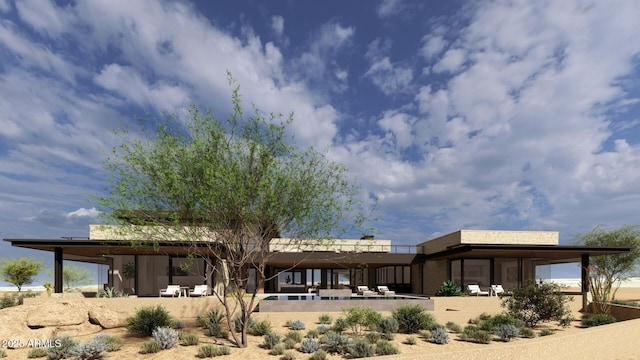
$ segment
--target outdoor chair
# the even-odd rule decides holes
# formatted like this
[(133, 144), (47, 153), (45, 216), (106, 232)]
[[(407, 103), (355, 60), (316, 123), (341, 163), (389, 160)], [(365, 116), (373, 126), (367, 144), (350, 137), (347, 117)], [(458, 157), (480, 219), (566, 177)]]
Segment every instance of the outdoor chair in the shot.
[(387, 296), (392, 296), (396, 295), (395, 292), (396, 291), (388, 290), (390, 289), (386, 286), (379, 286), (377, 287), (379, 294)]
[(206, 285), (195, 285), (193, 290), (191, 290), (189, 291), (189, 295), (190, 297), (197, 296), (208, 296), (208, 286)]
[(477, 296), (481, 295), (485, 296), (489, 296), (489, 291), (484, 291), (480, 289), (479, 285), (468, 284), (467, 287), (469, 294), (469, 295), (473, 295)]
[(375, 292), (371, 290), (366, 286), (357, 286), (357, 293), (358, 295), (367, 296), (375, 295)]
[(159, 293), (159, 297), (168, 296), (175, 297), (179, 295), (180, 293), (180, 285), (168, 285), (166, 289), (161, 289)]
[(494, 284), (496, 285), (491, 285), (490, 297), (491, 296), (497, 296), (502, 297), (504, 294), (505, 296), (505, 291), (502, 285), (500, 284)]

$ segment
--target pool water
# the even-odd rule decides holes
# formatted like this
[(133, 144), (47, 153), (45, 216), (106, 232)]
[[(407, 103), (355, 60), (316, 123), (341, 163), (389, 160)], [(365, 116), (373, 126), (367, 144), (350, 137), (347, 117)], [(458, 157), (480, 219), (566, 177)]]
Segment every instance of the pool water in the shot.
[(410, 297), (394, 296), (376, 296), (368, 297), (360, 296), (356, 297), (344, 296), (329, 296), (307, 295), (270, 295), (262, 300), (356, 300), (386, 300), (403, 299), (407, 299)]

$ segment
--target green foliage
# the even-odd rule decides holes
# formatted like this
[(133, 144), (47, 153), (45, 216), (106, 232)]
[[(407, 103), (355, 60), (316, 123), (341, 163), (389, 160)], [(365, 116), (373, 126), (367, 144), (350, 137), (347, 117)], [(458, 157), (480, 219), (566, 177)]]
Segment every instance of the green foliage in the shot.
[(614, 323), (618, 320), (610, 314), (599, 313), (592, 315), (584, 315), (581, 319), (581, 323), (583, 327), (590, 327), (597, 326)]
[(399, 326), (399, 331), (406, 333), (418, 333), (420, 330), (427, 329), (436, 321), (432, 314), (426, 312), (422, 306), (418, 305), (403, 305), (393, 310), (392, 315), (397, 321)]
[(394, 336), (399, 330), (399, 326), (398, 322), (395, 318), (391, 317), (386, 317), (381, 320), (378, 325), (378, 329), (383, 335), (387, 340), (392, 340)]
[(517, 319), (523, 321), (525, 326), (529, 327), (533, 327), (542, 322), (557, 321), (570, 316), (571, 312), (567, 305), (572, 298), (561, 293), (562, 288), (558, 285), (553, 283), (542, 283), (538, 284), (533, 281), (528, 281), (513, 290), (512, 296), (503, 299), (502, 306), (507, 308), (509, 314)]
[(294, 349), (297, 343), (294, 339), (290, 338), (285, 338), (283, 342), (284, 348), (287, 349)]
[(274, 332), (270, 332), (272, 333), (268, 333), (263, 336), (263, 347), (267, 349), (272, 349), (275, 345), (280, 343), (280, 335)]
[(515, 326), (511, 324), (502, 324), (497, 327), (495, 334), (498, 336), (504, 341), (507, 342), (514, 338), (519, 337), (520, 335), (520, 329)]
[(292, 331), (288, 331), (285, 336), (285, 339), (291, 339), (298, 343), (302, 340), (303, 337), (301, 332), (296, 330), (290, 330)]
[(493, 333), (502, 325), (513, 325), (516, 327), (522, 327), (522, 322), (509, 314), (496, 314), (492, 316), (486, 317), (479, 321), (479, 325), (480, 329)]
[(404, 343), (408, 345), (415, 345), (417, 344), (417, 340), (415, 336), (411, 335), (406, 338)]
[(94, 339), (92, 341), (82, 344), (76, 346), (72, 348), (69, 353), (77, 360), (99, 360), (104, 358), (106, 349), (106, 345), (103, 343)]
[(625, 225), (617, 229), (607, 231), (603, 225), (595, 227), (592, 231), (578, 235), (579, 242), (588, 246), (628, 247), (632, 250), (627, 253), (606, 255), (591, 257), (588, 273), (589, 288), (593, 301), (599, 305), (594, 307), (594, 311), (605, 313), (610, 311), (610, 302), (614, 299), (621, 280), (625, 280), (630, 276), (634, 275), (640, 263), (640, 227), (632, 225)]
[(7, 357), (7, 354), (5, 350), (0, 348), (0, 358), (3, 358)]
[(462, 326), (454, 322), (450, 321), (446, 323), (445, 326), (448, 330), (454, 333), (460, 333), (462, 330)]
[[(224, 312), (217, 310), (219, 309), (215, 309), (210, 311), (204, 316), (199, 316), (196, 321), (207, 330), (208, 335), (219, 338), (227, 338), (229, 334), (227, 330), (223, 328), (222, 324), (225, 318)], [(239, 319), (238, 322), (242, 322)]]
[(392, 343), (390, 341), (384, 340), (380, 340), (376, 343), (375, 350), (375, 354), (380, 356), (398, 354), (399, 352), (398, 348)]
[(177, 319), (173, 321), (171, 327), (174, 329), (184, 329), (186, 326), (186, 324), (184, 320), (181, 320)]
[(105, 351), (112, 352), (120, 350), (123, 344), (123, 340), (117, 337), (107, 334), (99, 334), (94, 337), (94, 340), (101, 343), (105, 346)]
[(107, 287), (107, 288), (99, 290), (96, 295), (97, 298), (112, 298), (123, 297), (127, 297), (129, 296), (118, 290), (112, 287)]
[(196, 356), (199, 358), (207, 358), (228, 355), (231, 353), (231, 349), (227, 346), (224, 346), (212, 344), (206, 344), (199, 348)]
[(550, 329), (546, 328), (544, 328), (539, 332), (539, 336), (546, 336), (553, 335), (554, 333), (554, 331)]
[(196, 334), (192, 333), (188, 333), (181, 336), (181, 341), (182, 345), (187, 346), (191, 346), (198, 345), (199, 343), (199, 336)]
[(307, 333), (306, 337), (311, 338), (318, 338), (320, 334), (318, 330), (316, 329), (310, 329)]
[(363, 339), (355, 339), (348, 347), (348, 351), (352, 358), (360, 358), (371, 357), (375, 355), (375, 345), (371, 344)]
[(635, 307), (640, 307), (640, 303), (633, 301), (627, 301), (617, 300), (617, 299), (610, 302), (613, 304), (626, 306)]
[(47, 348), (37, 347), (35, 348), (31, 348), (28, 353), (27, 356), (29, 358), (37, 358), (46, 357), (47, 355)]
[(284, 353), (285, 349), (284, 345), (281, 343), (277, 343), (279, 344), (275, 344), (271, 349), (269, 353), (271, 355), (281, 355)]
[(350, 339), (348, 337), (335, 333), (328, 333), (321, 337), (320, 341), (324, 350), (332, 354), (344, 354), (348, 352), (348, 347), (350, 343)]
[(137, 309), (135, 314), (127, 319), (126, 328), (129, 333), (136, 336), (152, 336), (153, 330), (158, 327), (171, 327), (172, 319), (169, 313), (162, 306), (158, 305), (155, 307), (144, 307)]
[(437, 344), (446, 344), (450, 342), (450, 338), (449, 334), (444, 327), (437, 327), (431, 330), (431, 332), (430, 341)]
[(365, 334), (364, 338), (370, 343), (374, 344), (381, 339), (381, 334), (377, 332), (369, 332)]
[(287, 352), (282, 355), (280, 359), (283, 360), (293, 360), (297, 357), (296, 356), (294, 352)]
[(440, 288), (436, 293), (436, 296), (444, 296), (442, 297), (451, 296), (459, 296), (463, 293), (459, 285), (454, 282), (450, 280), (446, 280), (448, 281), (443, 282)]
[(295, 320), (291, 322), (290, 326), (289, 326), (291, 330), (304, 330), (306, 327), (305, 323), (303, 321), (299, 320)]
[(331, 324), (332, 322), (332, 318), (330, 315), (326, 314), (322, 314), (319, 318), (319, 323), (322, 324)]
[(520, 336), (524, 338), (535, 338), (536, 336), (536, 334), (534, 330), (530, 328), (526, 327), (520, 329)]
[(313, 338), (305, 338), (301, 343), (299, 349), (300, 352), (305, 353), (312, 353), (318, 350), (320, 346), (319, 341)]
[[(326, 324), (320, 324), (316, 329), (320, 335), (324, 334), (332, 328)], [(341, 329), (341, 331), (334, 330), (334, 331), (339, 332), (345, 331), (343, 330), (346, 329), (346, 325), (345, 327)]]
[(320, 349), (313, 353), (309, 360), (326, 360), (328, 355), (329, 354), (325, 351), (321, 349)]
[(30, 290), (24, 293), (15, 293), (7, 294), (9, 293), (4, 294), (0, 300), (0, 309), (21, 305), (23, 304), (24, 298), (28, 298), (35, 297), (37, 293), (33, 293)]
[(57, 360), (67, 358), (71, 356), (71, 350), (79, 343), (71, 337), (67, 335), (60, 335), (53, 338), (51, 342), (54, 346), (47, 348), (47, 360)]
[(474, 325), (469, 325), (464, 328), (462, 333), (460, 335), (460, 339), (464, 341), (475, 342), (475, 343), (486, 344), (490, 343), (492, 339), (492, 334), (484, 330), (483, 330), (478, 327)]
[(332, 325), (331, 330), (337, 333), (341, 333), (345, 331), (349, 326), (349, 324), (345, 318), (341, 317), (335, 320), (333, 327)]
[(272, 331), (270, 322), (266, 320), (262, 320), (264, 321), (259, 321), (254, 324), (248, 331), (249, 334), (256, 336), (262, 336)]
[(161, 349), (169, 349), (173, 347), (177, 344), (179, 339), (178, 332), (174, 329), (170, 327), (156, 327), (152, 332), (152, 336), (160, 345)]
[(383, 316), (377, 311), (373, 309), (365, 307), (354, 306), (345, 310), (346, 313), (345, 320), (348, 326), (355, 335), (361, 335), (365, 328), (375, 332)]
[(90, 284), (93, 282), (89, 269), (84, 267), (73, 264), (69, 264), (65, 263), (63, 267), (63, 283), (65, 290), (70, 290), (77, 287)]
[[(236, 332), (240, 332), (242, 331), (243, 323), (243, 317), (241, 316), (236, 316), (234, 319), (234, 328)], [(256, 322), (254, 318), (249, 317), (248, 319), (247, 326), (247, 331), (250, 332), (250, 329), (255, 326)]]
[(23, 286), (32, 284), (35, 280), (36, 276), (40, 273), (44, 265), (42, 261), (31, 258), (22, 257), (18, 259), (12, 258), (6, 258), (0, 259), (0, 279), (6, 282), (17, 286), (19, 293)]

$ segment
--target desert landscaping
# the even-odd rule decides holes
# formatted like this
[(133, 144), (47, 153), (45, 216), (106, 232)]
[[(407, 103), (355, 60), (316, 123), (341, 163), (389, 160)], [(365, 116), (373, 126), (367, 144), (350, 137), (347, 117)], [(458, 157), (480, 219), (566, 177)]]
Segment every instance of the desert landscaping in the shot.
[[(5, 347), (8, 341), (22, 340), (25, 344), (36, 339), (46, 339), (55, 334), (69, 334), (82, 343), (87, 342), (100, 333), (106, 333), (123, 339), (123, 346), (119, 351), (108, 353), (108, 358), (157, 359), (195, 358), (199, 347), (209, 342), (231, 346), (231, 354), (219, 358), (248, 359), (279, 359), (260, 346), (263, 342), (263, 336), (249, 336), (249, 346), (245, 348), (235, 348), (231, 342), (207, 336), (202, 328), (196, 326), (196, 320), (190, 311), (190, 307), (197, 307), (195, 312), (207, 312), (215, 304), (214, 297), (202, 299), (177, 299), (143, 298), (118, 299), (48, 298), (44, 293), (41, 298), (27, 299), (23, 305), (0, 310), (0, 337)], [(535, 358), (556, 359), (580, 358), (611, 359), (640, 359), (640, 343), (636, 340), (640, 334), (640, 319), (589, 328), (580, 327), (581, 298), (576, 295), (570, 304), (575, 320), (569, 327), (563, 328), (547, 323), (541, 325), (535, 331), (548, 328), (554, 331), (552, 335), (529, 339), (517, 338), (506, 343), (496, 338), (489, 344), (479, 344), (460, 340), (457, 334), (450, 334), (451, 340), (448, 344), (440, 345), (425, 341), (419, 334), (413, 335), (417, 340), (415, 345), (404, 344), (408, 334), (397, 334), (392, 342), (399, 348), (399, 354), (386, 357), (396, 359), (531, 359)], [(135, 311), (137, 307), (151, 304), (166, 306), (173, 317), (186, 323), (184, 331), (198, 334), (200, 342), (197, 346), (178, 346), (153, 354), (139, 354), (140, 346), (150, 338), (130, 336), (122, 325)], [(434, 315), (438, 323), (454, 322), (463, 326), (482, 314), (496, 314), (502, 312), (501, 301), (498, 297), (436, 297)], [(258, 321), (266, 320), (270, 322), (274, 331), (283, 335), (289, 330), (284, 324), (289, 320), (302, 320), (306, 325), (306, 330), (313, 329), (318, 325), (318, 317), (324, 313), (309, 312), (301, 313), (257, 313), (252, 316)], [(640, 301), (640, 288), (622, 287), (618, 292), (617, 299), (625, 301)], [(8, 359), (27, 359), (29, 346), (13, 349), (5, 348)], [(308, 359), (310, 355), (295, 351), (296, 359)], [(340, 317), (342, 312), (326, 313), (334, 319)], [(345, 359), (340, 355), (330, 355), (328, 359)]]

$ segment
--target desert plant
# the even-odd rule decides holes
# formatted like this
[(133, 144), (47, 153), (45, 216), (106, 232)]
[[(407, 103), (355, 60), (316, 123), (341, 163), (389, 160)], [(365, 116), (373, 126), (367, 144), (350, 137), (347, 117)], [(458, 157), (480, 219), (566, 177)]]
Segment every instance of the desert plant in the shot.
[[(28, 352), (27, 357), (30, 358), (37, 358), (46, 357), (47, 355), (47, 349), (42, 347), (38, 347), (34, 348), (31, 348)], [(3, 348), (2, 351), (4, 351)]]
[(287, 332), (285, 336), (285, 339), (290, 339), (294, 341), (297, 343), (301, 342), (303, 337), (301, 332), (300, 331), (292, 330), (288, 332)]
[(535, 338), (536, 336), (536, 334), (534, 330), (530, 328), (524, 327), (518, 330), (520, 330), (520, 336), (524, 338)]
[(583, 315), (581, 319), (581, 325), (584, 327), (590, 327), (603, 325), (613, 323), (614, 323), (618, 320), (616, 318), (609, 314), (602, 313), (598, 313), (590, 316), (588, 315)]
[(311, 360), (326, 360), (328, 355), (327, 352), (321, 349), (320, 349), (313, 353), (312, 356), (308, 359)]
[(306, 327), (305, 323), (303, 321), (299, 320), (295, 320), (293, 321), (292, 321), (289, 327), (292, 330), (304, 330)]
[(382, 315), (377, 311), (373, 309), (365, 307), (354, 306), (347, 309), (345, 319), (346, 323), (355, 335), (361, 335), (365, 328), (373, 331), (377, 329), (378, 325), (382, 319)]
[(332, 317), (330, 315), (326, 314), (322, 314), (319, 318), (319, 323), (322, 324), (331, 324), (332, 321)]
[(272, 332), (268, 333), (263, 336), (263, 347), (267, 349), (272, 349), (276, 344), (280, 343), (281, 339), (279, 334)]
[(539, 332), (539, 336), (548, 336), (554, 334), (554, 331), (550, 329), (546, 328), (544, 328)]
[(157, 327), (152, 332), (152, 336), (160, 345), (162, 350), (169, 349), (173, 347), (178, 343), (179, 337), (178, 333), (175, 329), (168, 327)]
[(7, 354), (5, 350), (0, 348), (0, 358), (3, 358), (7, 357)]
[(224, 346), (212, 344), (207, 344), (200, 347), (196, 355), (199, 358), (217, 357), (218, 356), (228, 355), (231, 353), (231, 349), (227, 346)]
[(430, 340), (434, 343), (439, 344), (446, 344), (450, 342), (450, 338), (449, 334), (444, 327), (437, 327), (431, 330)]
[(348, 347), (350, 343), (350, 339), (348, 337), (335, 333), (328, 333), (320, 339), (323, 349), (329, 353), (334, 354), (334, 353), (343, 354), (348, 351)]
[(370, 357), (374, 356), (375, 352), (375, 345), (371, 344), (366, 341), (362, 339), (355, 339), (348, 347), (348, 351), (352, 358), (361, 358)]
[(281, 343), (274, 345), (269, 353), (269, 354), (274, 355), (281, 355), (284, 353), (285, 349), (284, 345)]
[(476, 343), (487, 344), (491, 342), (492, 337), (491, 333), (481, 329), (475, 325), (469, 325), (464, 328), (462, 333), (460, 335), (460, 339), (464, 341), (474, 342)]
[(450, 280), (446, 280), (448, 281), (443, 282), (440, 288), (436, 293), (436, 296), (459, 296), (463, 293), (459, 285), (454, 282)]
[(381, 339), (381, 334), (377, 332), (369, 332), (365, 334), (364, 338), (370, 343), (374, 344)]
[(375, 354), (380, 356), (398, 354), (399, 352), (398, 348), (392, 343), (390, 341), (384, 340), (380, 340), (376, 343), (375, 350)]
[(248, 331), (251, 335), (258, 336), (262, 336), (266, 334), (271, 332), (271, 324), (269, 321), (263, 320), (265, 321), (260, 321), (255, 323), (253, 327), (251, 327)]
[(200, 344), (199, 343), (199, 336), (196, 334), (192, 333), (188, 333), (181, 336), (181, 343), (186, 346), (191, 346)]
[[(234, 318), (234, 328), (236, 332), (241, 332), (242, 330), (243, 325), (243, 321), (241, 316), (238, 316)], [(256, 323), (255, 319), (251, 318), (250, 317), (247, 324), (248, 332)]]
[(541, 283), (539, 284), (534, 281), (528, 281), (513, 290), (513, 295), (502, 301), (502, 306), (507, 308), (510, 315), (518, 319), (522, 320), (527, 327), (534, 327), (540, 322), (558, 321), (570, 315), (571, 311), (566, 304), (573, 299), (561, 293), (562, 287), (553, 283)]
[(98, 298), (112, 298), (123, 297), (123, 293), (121, 292), (117, 289), (113, 287), (107, 287), (107, 288), (99, 290), (96, 294), (97, 299)]
[(488, 332), (493, 333), (502, 325), (513, 325), (516, 327), (522, 327), (522, 321), (515, 318), (512, 315), (504, 313), (506, 314), (497, 314), (484, 318), (479, 321), (479, 328)]
[(69, 350), (69, 354), (77, 360), (99, 360), (104, 358), (105, 353), (106, 349), (106, 345), (98, 340), (94, 339), (92, 341), (82, 344), (77, 345)]
[(316, 329), (312, 329), (308, 330), (306, 337), (309, 338), (318, 338), (320, 334), (318, 330)]
[(445, 326), (448, 330), (454, 333), (460, 333), (462, 330), (462, 326), (454, 322), (450, 321), (446, 323)]
[(496, 331), (496, 335), (500, 337), (503, 341), (507, 342), (514, 338), (519, 337), (520, 335), (520, 330), (515, 326), (511, 324), (502, 324), (497, 327)]
[(170, 327), (172, 322), (172, 318), (166, 309), (159, 305), (155, 307), (143, 307), (137, 310), (133, 316), (128, 318), (126, 324), (126, 329), (130, 334), (138, 336), (152, 336), (153, 330), (158, 327)]
[(387, 340), (392, 340), (394, 336), (399, 330), (399, 326), (398, 322), (395, 318), (391, 317), (386, 317), (381, 320), (378, 324), (378, 329)]
[(296, 357), (295, 353), (290, 351), (285, 353), (280, 357), (280, 360), (294, 360)]
[(305, 353), (312, 353), (318, 350), (319, 348), (319, 344), (318, 340), (311, 338), (305, 338), (301, 343), (299, 349), (300, 352)]
[(415, 336), (408, 336), (405, 340), (405, 342), (404, 343), (408, 345), (415, 345), (417, 344), (417, 340)]
[(393, 310), (392, 315), (397, 321), (401, 332), (408, 333), (416, 333), (423, 329), (427, 329), (435, 322), (435, 318), (430, 314), (425, 312), (425, 309), (419, 305), (404, 305)]
[(289, 338), (285, 338), (283, 342), (284, 348), (287, 349), (294, 349), (297, 342), (293, 339)]
[(332, 330), (337, 333), (341, 333), (345, 331), (349, 326), (349, 325), (345, 318), (341, 317), (336, 319), (331, 329)]
[[(325, 324), (320, 324), (316, 329), (320, 335), (324, 334), (331, 329), (331, 327)], [(345, 329), (341, 330), (344, 331), (344, 330)]]
[(171, 327), (174, 329), (184, 329), (186, 326), (186, 324), (184, 320), (174, 320), (172, 323)]
[(107, 334), (99, 334), (94, 337), (94, 340), (99, 342), (105, 345), (105, 351), (110, 352), (119, 351), (122, 347), (123, 343), (122, 339), (118, 338), (118, 337)]
[(161, 350), (161, 346), (159, 342), (155, 340), (150, 340), (143, 343), (139, 351), (140, 354), (147, 354), (156, 353), (160, 351)]
[(63, 359), (71, 356), (70, 350), (79, 344), (71, 337), (67, 335), (61, 335), (59, 336), (55, 336), (50, 342), (56, 346), (54, 346), (47, 348), (47, 360), (54, 360)]

